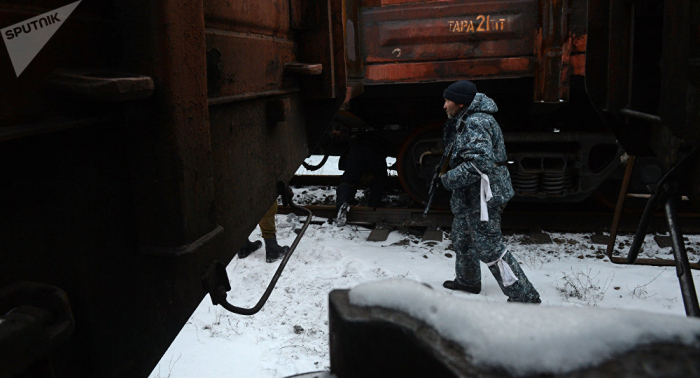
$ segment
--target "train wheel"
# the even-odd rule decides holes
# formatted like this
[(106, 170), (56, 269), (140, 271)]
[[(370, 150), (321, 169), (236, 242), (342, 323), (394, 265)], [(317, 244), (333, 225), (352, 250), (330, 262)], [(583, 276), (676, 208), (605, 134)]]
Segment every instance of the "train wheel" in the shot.
[[(436, 166), (437, 166), (444, 150), (442, 135), (442, 123), (435, 123), (417, 129), (407, 138), (401, 147), (397, 159), (397, 170), (400, 183), (408, 195), (416, 202), (424, 205), (428, 199), (429, 185)], [(440, 187), (434, 197), (431, 209), (449, 209), (450, 192)]]

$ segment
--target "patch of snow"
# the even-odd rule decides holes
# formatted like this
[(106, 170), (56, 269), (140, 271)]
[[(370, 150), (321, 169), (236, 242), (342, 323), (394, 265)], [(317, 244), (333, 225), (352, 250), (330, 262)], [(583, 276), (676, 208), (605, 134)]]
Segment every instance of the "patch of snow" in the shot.
[(376, 306), (403, 311), (433, 327), (439, 334), (460, 344), (474, 360), (478, 364), (501, 367), (516, 376), (532, 374), (561, 374), (596, 365), (606, 360), (612, 355), (629, 351), (640, 345), (658, 342), (677, 342), (689, 345), (700, 346), (700, 320), (633, 311), (593, 308), (555, 308), (513, 303), (489, 303), (459, 298), (433, 290), (418, 282), (402, 279), (393, 279), (359, 285), (349, 291), (350, 303), (360, 306)]
[[(393, 278), (404, 278), (429, 284), (439, 293), (454, 298), (468, 298), (473, 303), (505, 303), (506, 299), (489, 270), (482, 264), (482, 291), (479, 296), (442, 289), (442, 281), (454, 278), (455, 253), (446, 232), (442, 242), (423, 242), (418, 234), (409, 229), (393, 230), (385, 242), (367, 242), (370, 229), (352, 225), (341, 227), (324, 223), (311, 224), (288, 263), (268, 301), (260, 312), (252, 316), (235, 315), (218, 306), (213, 306), (209, 297), (205, 297), (151, 374), (151, 378), (186, 378), (215, 376), (272, 378), (329, 369), (328, 294), (334, 289), (349, 289), (364, 283)], [(596, 307), (608, 309), (623, 309), (663, 314), (684, 319), (685, 312), (675, 267), (661, 267), (612, 264), (604, 255), (605, 246), (592, 243), (591, 234), (546, 232), (553, 240), (552, 244), (533, 244), (526, 234), (504, 235), (504, 240), (541, 296), (541, 310), (563, 310), (569, 308)], [(233, 289), (228, 294), (228, 302), (240, 307), (252, 307), (258, 302), (279, 264), (267, 264), (262, 248), (245, 259), (234, 257), (226, 269)], [(291, 245), (301, 224), (299, 216), (277, 214), (277, 241), (282, 245)], [(295, 189), (295, 203), (335, 202), (335, 186), (306, 191)], [(640, 257), (673, 259), (671, 247), (661, 248), (654, 241), (654, 234), (646, 237)], [(700, 235), (685, 235), (690, 262), (700, 259)], [(626, 254), (634, 235), (618, 235), (616, 253)], [(700, 271), (692, 270), (696, 291), (700, 290)], [(256, 227), (249, 240), (261, 240), (261, 231)]]
[[(316, 175), (339, 176), (344, 172), (338, 169), (338, 164), (339, 156), (330, 156), (326, 162), (322, 167), (315, 171), (308, 171), (303, 165), (299, 167), (295, 174), (298, 175)], [(321, 162), (324, 157), (321, 155), (310, 155), (305, 161), (307, 164), (315, 166)], [(391, 166), (396, 162), (396, 158), (392, 157), (386, 157), (387, 167)], [(388, 170), (388, 176), (397, 176), (397, 172), (393, 170)]]

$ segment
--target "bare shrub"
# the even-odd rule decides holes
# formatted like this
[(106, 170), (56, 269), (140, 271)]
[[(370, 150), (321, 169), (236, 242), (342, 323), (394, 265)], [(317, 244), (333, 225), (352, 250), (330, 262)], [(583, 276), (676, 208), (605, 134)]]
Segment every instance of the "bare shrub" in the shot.
[(603, 300), (606, 292), (609, 288), (612, 282), (614, 276), (606, 280), (601, 284), (598, 278), (600, 271), (594, 274), (590, 268), (586, 271), (574, 271), (572, 267), (571, 273), (563, 272), (562, 281), (563, 285), (556, 284), (566, 301), (572, 298), (582, 301), (589, 306), (597, 306), (598, 302)]
[(651, 284), (654, 281), (664, 272), (662, 271), (650, 281), (645, 284), (641, 285), (637, 285), (631, 289), (628, 286), (627, 288), (629, 291), (631, 296), (638, 299), (646, 299), (652, 297), (656, 295), (656, 293), (650, 295), (647, 289), (647, 285)]

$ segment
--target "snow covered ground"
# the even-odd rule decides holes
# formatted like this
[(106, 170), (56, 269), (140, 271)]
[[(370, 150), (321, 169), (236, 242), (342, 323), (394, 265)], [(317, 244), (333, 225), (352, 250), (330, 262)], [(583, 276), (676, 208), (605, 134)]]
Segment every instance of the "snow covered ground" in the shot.
[[(251, 316), (236, 315), (213, 305), (207, 295), (149, 377), (283, 377), (299, 373), (329, 369), (327, 300), (332, 289), (348, 289), (364, 283), (392, 278), (401, 278), (427, 283), (439, 292), (471, 301), (504, 303), (506, 299), (488, 269), (482, 264), (482, 292), (478, 295), (451, 292), (442, 288), (442, 281), (454, 278), (454, 256), (447, 232), (442, 242), (425, 242), (412, 230), (394, 230), (384, 242), (365, 241), (371, 230), (351, 225), (340, 228), (328, 223), (310, 226), (290, 260), (268, 302), (258, 314)], [(550, 233), (553, 244), (533, 244), (527, 235), (505, 235), (505, 241), (541, 295), (543, 307), (592, 307), (633, 310), (684, 317), (685, 313), (675, 267), (613, 265), (603, 254), (605, 246), (592, 243), (590, 234)], [(228, 294), (228, 302), (240, 307), (253, 307), (264, 291), (279, 263), (266, 264), (262, 248), (244, 260), (234, 258), (227, 269), (232, 289)], [(291, 245), (303, 220), (294, 215), (277, 215), (278, 239), (282, 245)], [(654, 235), (647, 235), (640, 257), (673, 258), (671, 248), (660, 248), (654, 240)], [(691, 261), (699, 261), (700, 235), (688, 235), (686, 243)], [(633, 236), (618, 236), (618, 250), (625, 255)], [(339, 174), (331, 160), (319, 174)], [(317, 195), (333, 196), (335, 192), (318, 189)], [(256, 228), (250, 236), (251, 240), (260, 239), (260, 230)], [(700, 272), (692, 271), (697, 291)]]

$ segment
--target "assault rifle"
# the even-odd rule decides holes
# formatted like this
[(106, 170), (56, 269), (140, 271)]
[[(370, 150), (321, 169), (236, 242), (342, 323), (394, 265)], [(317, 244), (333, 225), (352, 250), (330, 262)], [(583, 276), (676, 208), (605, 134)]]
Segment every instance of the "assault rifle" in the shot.
[(435, 171), (430, 184), (430, 188), (428, 194), (428, 200), (425, 209), (423, 213), (422, 218), (426, 218), (432, 202), (438, 187), (437, 181), (440, 176), (446, 172), (449, 165), (449, 158), (451, 154), (452, 146), (451, 144), (450, 146), (442, 156), (439, 164), (436, 166)]

